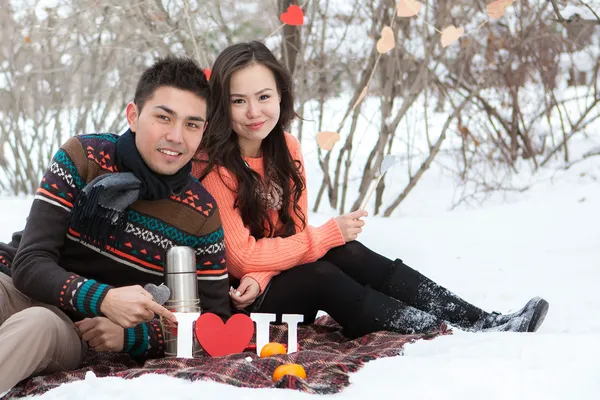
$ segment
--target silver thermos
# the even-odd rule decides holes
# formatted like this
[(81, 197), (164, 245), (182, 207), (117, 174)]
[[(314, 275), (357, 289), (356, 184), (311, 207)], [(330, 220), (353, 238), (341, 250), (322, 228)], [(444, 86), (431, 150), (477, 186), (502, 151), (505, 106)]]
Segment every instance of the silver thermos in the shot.
[[(165, 284), (170, 289), (170, 298), (164, 306), (172, 312), (201, 312), (196, 271), (196, 255), (192, 248), (184, 246), (175, 246), (168, 250), (166, 259), (166, 263), (164, 273)], [(177, 352), (177, 337), (172, 333), (177, 331), (170, 329), (165, 329), (166, 354), (169, 356), (176, 356)], [(194, 334), (194, 350), (197, 350), (199, 346)]]

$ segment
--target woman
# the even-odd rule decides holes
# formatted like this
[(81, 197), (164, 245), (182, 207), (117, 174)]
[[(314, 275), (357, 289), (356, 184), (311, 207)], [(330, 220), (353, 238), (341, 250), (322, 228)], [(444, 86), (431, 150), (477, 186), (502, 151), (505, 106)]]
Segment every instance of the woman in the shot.
[(469, 331), (515, 331), (532, 332), (538, 329), (547, 312), (548, 303), (540, 298), (534, 298), (519, 312), (508, 315), (486, 312), (469, 303), (407, 266), (399, 259), (392, 261), (370, 250), (356, 240), (365, 223), (361, 218), (368, 214), (361, 210), (333, 218), (320, 227), (307, 225), (307, 200), (305, 171), (298, 141), (284, 130), (294, 117), (291, 76), (264, 45), (258, 42), (231, 45), (219, 55), (213, 67), (210, 81), (212, 97), (209, 105), (208, 126), (194, 164), (193, 172), (218, 202), (224, 228), (229, 270), (232, 276), (241, 280), (236, 290), (232, 289), (233, 302), (238, 308), (253, 312), (274, 313), (279, 317), (284, 313), (304, 314), (304, 323), (313, 322), (319, 309), (327, 312), (342, 326), (347, 337), (355, 337), (380, 330), (410, 333), (435, 331), (445, 322)]

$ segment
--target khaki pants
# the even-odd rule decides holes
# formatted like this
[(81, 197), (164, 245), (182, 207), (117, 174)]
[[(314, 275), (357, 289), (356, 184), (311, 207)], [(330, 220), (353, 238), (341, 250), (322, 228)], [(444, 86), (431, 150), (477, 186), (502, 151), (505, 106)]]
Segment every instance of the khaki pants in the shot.
[(79, 337), (71, 320), (61, 311), (56, 307), (43, 304), (32, 300), (17, 290), (14, 286), (11, 278), (4, 274), (0, 273), (0, 394), (15, 386), (18, 382), (32, 375), (47, 374), (55, 372), (76, 369), (79, 365), (86, 349), (86, 344)]

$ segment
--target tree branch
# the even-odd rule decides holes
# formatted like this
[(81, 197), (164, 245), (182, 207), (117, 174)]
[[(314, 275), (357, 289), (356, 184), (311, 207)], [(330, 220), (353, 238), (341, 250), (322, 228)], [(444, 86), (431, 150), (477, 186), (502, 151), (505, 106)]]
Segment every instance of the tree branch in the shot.
[(596, 20), (592, 19), (587, 19), (581, 18), (580, 14), (575, 14), (566, 19), (563, 17), (557, 4), (556, 0), (549, 0), (552, 5), (557, 17), (558, 18), (554, 20), (564, 25), (582, 25), (587, 24), (600, 25), (600, 18), (596, 12), (588, 5), (580, 1), (583, 5), (590, 9), (597, 19)]

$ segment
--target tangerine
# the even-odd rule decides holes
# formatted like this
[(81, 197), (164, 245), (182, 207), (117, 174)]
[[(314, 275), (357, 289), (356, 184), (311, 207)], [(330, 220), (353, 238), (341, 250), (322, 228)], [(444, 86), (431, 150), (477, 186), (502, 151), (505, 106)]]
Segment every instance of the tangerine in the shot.
[(286, 354), (287, 352), (286, 348), (282, 344), (274, 342), (270, 342), (263, 346), (260, 352), (260, 357), (263, 358), (263, 357), (267, 357), (278, 354)]
[(306, 379), (307, 375), (305, 369), (301, 365), (297, 364), (284, 364), (276, 368), (273, 374), (273, 381), (276, 382), (283, 378), (286, 375), (290, 375), (295, 376), (302, 379)]

